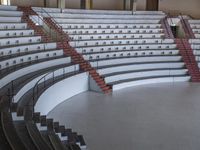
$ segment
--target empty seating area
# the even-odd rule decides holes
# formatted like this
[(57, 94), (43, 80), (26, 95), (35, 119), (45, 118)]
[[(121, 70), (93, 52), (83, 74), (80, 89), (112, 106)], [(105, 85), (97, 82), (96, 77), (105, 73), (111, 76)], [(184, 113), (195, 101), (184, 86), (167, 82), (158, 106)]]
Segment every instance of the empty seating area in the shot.
[(65, 9), (61, 11), (53, 12), (47, 9), (44, 11), (47, 13), (42, 13), (42, 10), (38, 8), (33, 9), (45, 17), (53, 17), (54, 19), (70, 37), (70, 45), (75, 48), (78, 53), (82, 54), (85, 60), (89, 61), (92, 67), (96, 68), (98, 72), (104, 79), (107, 84), (111, 85), (113, 90), (116, 90), (136, 85), (161, 82), (170, 82), (189, 81), (190, 77), (174, 40), (165, 38), (164, 30), (161, 25), (161, 21), (166, 15), (162, 12), (126, 12), (115, 12), (84, 10), (70, 10)]
[[(72, 77), (84, 73), (80, 69), (78, 64), (74, 64), (71, 59), (71, 57), (65, 55), (63, 49), (59, 49), (56, 42), (45, 42), (40, 35), (35, 33), (36, 31), (28, 26), (22, 19), (23, 12), (19, 11), (16, 6), (4, 6), (0, 5), (0, 97), (1, 119), (0, 128), (1, 134), (0, 138), (1, 144), (0, 149), (6, 149), (25, 150), (30, 149), (34, 150), (39, 149), (51, 150), (55, 149), (66, 150), (74, 150), (85, 149), (86, 147), (83, 137), (77, 133), (61, 125), (50, 118), (46, 118), (46, 115), (40, 115), (40, 112), (35, 112), (34, 107), (40, 95), (55, 84)], [(67, 85), (71, 84), (69, 79)], [(86, 72), (84, 76), (88, 76)], [(53, 105), (54, 108), (57, 105)], [(77, 93), (82, 91), (77, 91)]]
[(194, 36), (195, 34), (195, 39), (189, 39), (189, 43), (191, 44), (191, 47), (193, 51), (193, 53), (195, 56), (195, 58), (198, 64), (198, 65), (200, 69), (200, 39), (199, 41), (200, 35), (200, 20), (189, 20), (188, 23), (190, 24), (190, 28), (192, 29)]
[[(29, 7), (4, 6), (0, 5), (0, 108), (2, 108), (0, 112), (0, 143), (1, 141), (0, 149), (33, 150), (83, 150), (87, 149), (83, 136), (69, 128), (58, 123), (55, 118), (48, 118), (47, 116), (50, 111), (65, 100), (85, 91), (98, 89), (102, 92), (114, 90), (113, 91), (133, 86), (154, 83), (173, 82), (184, 82), (192, 80), (188, 70), (175, 40), (171, 38), (166, 38), (163, 26), (161, 20), (167, 15), (161, 11), (134, 11), (83, 10)], [(199, 39), (190, 39), (191, 45), (200, 68), (200, 43)], [(197, 38), (200, 30), (199, 21), (189, 21)], [(29, 20), (35, 17), (41, 19), (39, 23)], [(45, 41), (44, 36), (49, 36)], [(60, 33), (60, 38), (56, 36)]]
[(190, 25), (190, 27), (191, 27), (194, 34), (196, 38), (200, 38), (200, 20), (190, 20), (188, 21)]

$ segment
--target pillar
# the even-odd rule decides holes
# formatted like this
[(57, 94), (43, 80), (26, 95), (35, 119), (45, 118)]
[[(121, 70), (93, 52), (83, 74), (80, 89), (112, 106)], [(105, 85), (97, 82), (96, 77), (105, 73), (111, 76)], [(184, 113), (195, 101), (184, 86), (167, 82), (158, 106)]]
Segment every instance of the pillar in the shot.
[(137, 0), (124, 0), (124, 10), (131, 10), (136, 11), (137, 4), (136, 6), (137, 3)]
[(132, 5), (132, 11), (137, 11), (137, 0), (133, 0)]
[(65, 9), (65, 5), (66, 1), (64, 0), (58, 0), (58, 8)]
[(83, 9), (92, 9), (92, 5), (93, 1), (91, 0), (81, 0), (81, 4), (80, 8)]

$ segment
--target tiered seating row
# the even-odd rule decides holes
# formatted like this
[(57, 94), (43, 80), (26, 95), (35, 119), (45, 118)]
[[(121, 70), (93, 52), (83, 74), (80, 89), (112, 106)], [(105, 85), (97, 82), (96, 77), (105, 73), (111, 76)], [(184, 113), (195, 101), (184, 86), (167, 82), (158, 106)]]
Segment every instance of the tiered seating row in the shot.
[[(61, 148), (64, 150), (68, 150), (68, 147), (74, 146), (78, 149), (85, 147), (83, 137), (73, 133), (72, 131), (68, 133), (74, 141), (64, 141), (66, 145), (65, 147), (61, 141), (67, 135), (61, 135), (63, 127), (59, 125), (57, 133), (60, 134), (60, 138), (55, 141), (51, 135), (52, 142), (55, 142), (53, 147), (50, 140), (46, 140), (45, 137), (36, 126), (36, 121), (32, 118), (34, 114), (32, 107), (36, 103), (39, 96), (32, 102), (32, 96), (27, 98), (26, 97), (31, 95), (36, 83), (41, 89), (41, 85), (46, 85), (39, 91), (44, 91), (55, 83), (71, 77), (80, 72), (79, 65), (75, 64), (72, 64), (70, 57), (64, 56), (63, 49), (57, 48), (57, 43), (44, 43), (40, 33), (32, 29), (27, 24), (22, 22), (22, 18), (23, 12), (17, 11), (17, 7), (4, 6), (0, 6), (0, 83), (0, 93), (1, 101), (0, 105), (1, 111), (1, 123), (0, 127), (3, 135), (6, 135), (0, 137), (1, 144), (0, 149), (3, 148), (9, 149), (24, 150), (28, 149), (33, 150), (40, 149), (51, 150)], [(53, 125), (53, 119), (46, 119), (46, 132), (50, 130), (47, 125), (51, 120), (52, 132), (55, 133)], [(38, 116), (41, 121), (43, 116)], [(10, 97), (5, 96), (1, 97), (3, 95), (10, 95)], [(37, 32), (37, 36), (34, 34)], [(62, 143), (62, 146), (58, 145)]]
[[(78, 53), (82, 54), (85, 60), (89, 61), (92, 66), (98, 69), (98, 71), (104, 78), (106, 83), (112, 85), (114, 90), (134, 85), (142, 84), (147, 80), (147, 83), (160, 82), (165, 81), (163, 82), (188, 81), (190, 80), (190, 78), (178, 50), (174, 40), (172, 39), (164, 39), (164, 31), (159, 21), (166, 16), (160, 13), (144, 12), (135, 12), (132, 14), (124, 14), (125, 17), (121, 18), (120, 13), (116, 16), (115, 12), (111, 16), (111, 14), (102, 13), (96, 14), (98, 12), (92, 11), (87, 12), (83, 11), (79, 12), (75, 10), (71, 11), (67, 11), (63, 10), (62, 12), (53, 13), (49, 13), (62, 27), (64, 31), (68, 34), (71, 40), (70, 45), (75, 48)], [(136, 65), (142, 68), (140, 68), (127, 71), (123, 69), (115, 74), (115, 68), (120, 67), (128, 68), (126, 66), (131, 68)], [(104, 74), (100, 71), (109, 69), (109, 74)], [(147, 66), (148, 63), (156, 66), (154, 67)], [(138, 19), (130, 20), (131, 17)], [(146, 65), (146, 69), (141, 67)], [(104, 20), (101, 18), (110, 18)], [(160, 66), (165, 66), (165, 68), (159, 67)]]
[(194, 34), (196, 38), (200, 38), (200, 20), (190, 20), (188, 21), (190, 25), (190, 27), (191, 27)]

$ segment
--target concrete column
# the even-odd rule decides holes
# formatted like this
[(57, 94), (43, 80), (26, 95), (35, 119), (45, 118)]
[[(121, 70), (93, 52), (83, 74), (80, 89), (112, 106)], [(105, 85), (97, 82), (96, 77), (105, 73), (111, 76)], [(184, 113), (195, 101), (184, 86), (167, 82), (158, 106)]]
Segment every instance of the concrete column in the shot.
[(92, 5), (93, 1), (91, 0), (81, 0), (81, 7), (79, 8), (84, 9), (92, 9)]
[(58, 8), (65, 9), (65, 2), (66, 4), (65, 0), (58, 0)]
[(44, 7), (50, 7), (50, 0), (44, 0)]
[(137, 3), (137, 0), (124, 0), (124, 10), (131, 10), (136, 11), (137, 4), (136, 6)]
[(132, 5), (132, 11), (137, 11), (137, 0), (133, 0)]

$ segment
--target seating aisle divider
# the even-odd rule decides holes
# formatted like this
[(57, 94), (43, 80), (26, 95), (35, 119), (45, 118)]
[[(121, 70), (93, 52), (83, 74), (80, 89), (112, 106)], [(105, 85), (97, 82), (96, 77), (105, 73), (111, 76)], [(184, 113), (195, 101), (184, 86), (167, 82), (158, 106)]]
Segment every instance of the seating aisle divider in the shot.
[(175, 42), (176, 40), (177, 47), (180, 51), (180, 53), (186, 66), (191, 77), (192, 82), (200, 82), (200, 73), (198, 65), (196, 60), (195, 59), (195, 55), (194, 57), (193, 51), (190, 44), (187, 39), (176, 39)]
[[(186, 37), (186, 39), (183, 39), (179, 38), (175, 39), (175, 41), (179, 50), (183, 60), (188, 70), (189, 74), (191, 77), (191, 81), (194, 82), (200, 82), (200, 73), (199, 69), (198, 64), (193, 53), (193, 51), (189, 42), (188, 38), (195, 38), (194, 34), (193, 34), (192, 30), (189, 25), (187, 20), (186, 20), (181, 17), (181, 23), (183, 27)], [(162, 27), (164, 28), (165, 37), (168, 38), (174, 38), (173, 34), (170, 28), (170, 26), (167, 20), (167, 17), (161, 20)]]

